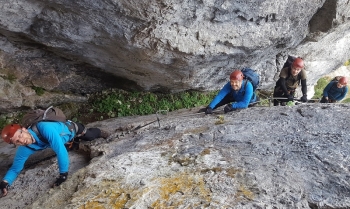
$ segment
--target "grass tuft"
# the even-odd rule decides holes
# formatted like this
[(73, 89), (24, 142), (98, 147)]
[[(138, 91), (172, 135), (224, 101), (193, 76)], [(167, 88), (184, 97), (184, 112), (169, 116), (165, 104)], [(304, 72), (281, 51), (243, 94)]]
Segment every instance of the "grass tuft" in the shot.
[(110, 90), (112, 91), (99, 93), (95, 95), (90, 99), (92, 105), (92, 109), (100, 113), (105, 113), (119, 117), (137, 115), (144, 115), (153, 114), (160, 110), (165, 110), (172, 111), (185, 108), (191, 108), (204, 105), (208, 105), (217, 93), (217, 91), (213, 92), (199, 93), (201, 92), (185, 92), (173, 94), (165, 94), (155, 93), (145, 92), (147, 93), (139, 92), (130, 92), (119, 90)]
[(314, 87), (315, 94), (314, 95), (312, 98), (314, 99), (318, 99), (322, 98), (324, 88), (327, 86), (331, 79), (332, 78), (327, 77), (324, 77), (320, 78), (317, 82), (317, 83)]

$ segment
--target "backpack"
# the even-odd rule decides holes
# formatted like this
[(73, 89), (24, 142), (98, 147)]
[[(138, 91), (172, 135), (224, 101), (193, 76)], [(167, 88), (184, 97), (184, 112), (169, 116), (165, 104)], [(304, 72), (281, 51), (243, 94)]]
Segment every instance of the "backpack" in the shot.
[(42, 137), (38, 130), (36, 126), (38, 122), (43, 121), (45, 121), (66, 122), (67, 120), (65, 115), (62, 110), (56, 107), (51, 106), (45, 110), (40, 109), (34, 110), (32, 110), (26, 113), (23, 117), (21, 121), (21, 125), (26, 128), (30, 128), (34, 131), (41, 141), (48, 143), (46, 139)]
[(253, 91), (254, 93), (257, 88), (258, 88), (259, 84), (260, 78), (259, 74), (252, 69), (250, 68), (244, 68), (240, 71), (243, 73), (244, 77), (244, 79), (249, 80), (251, 83), (253, 87)]
[(330, 81), (337, 81), (338, 82), (342, 76), (336, 76)]
[(288, 67), (288, 68), (292, 66), (292, 64), (296, 58), (296, 57), (289, 55), (288, 56), (288, 57), (282, 68), (282, 69)]

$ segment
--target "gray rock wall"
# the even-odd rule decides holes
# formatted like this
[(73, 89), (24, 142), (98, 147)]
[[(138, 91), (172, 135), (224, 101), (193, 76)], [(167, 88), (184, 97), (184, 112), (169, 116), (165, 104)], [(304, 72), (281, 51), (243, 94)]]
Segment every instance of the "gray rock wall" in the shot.
[[(117, 132), (108, 140), (100, 139), (80, 144), (80, 150), (70, 152), (70, 167), (68, 180), (59, 187), (50, 189), (58, 174), (56, 157), (25, 168), (11, 187), (7, 196), (0, 199), (3, 208), (130, 208), (240, 208), (244, 209), (259, 208), (350, 208), (350, 199), (349, 168), (350, 126), (348, 122), (350, 106), (335, 104), (307, 104), (290, 107), (255, 107), (225, 114), (204, 115), (196, 113), (196, 110), (173, 112), (160, 117), (160, 128), (156, 122), (135, 131), (129, 131), (140, 125), (144, 125), (157, 119), (155, 115), (136, 117), (118, 118), (89, 124), (89, 127), (98, 127)], [(2, 169), (0, 174), (3, 175), (11, 162), (11, 157), (15, 149), (10, 145), (0, 147)], [(44, 155), (37, 155), (36, 160), (40, 160)]]
[[(201, 1), (187, 0), (180, 2), (166, 1), (118, 1), (104, 0), (97, 2), (88, 0), (72, 1), (59, 0), (43, 1), (28, 1), (22, 2), (2, 0), (0, 8), (0, 54), (1, 60), (0, 76), (5, 77), (12, 71), (16, 76), (16, 81), (25, 88), (32, 85), (52, 91), (59, 91), (64, 93), (85, 94), (111, 87), (115, 87), (151, 91), (175, 92), (192, 89), (199, 90), (212, 90), (221, 88), (232, 69), (249, 66), (257, 70), (261, 75), (263, 89), (272, 89), (287, 54), (297, 55), (305, 58), (310, 88), (319, 77), (336, 69), (349, 58), (349, 20), (350, 14), (348, 1), (319, 0), (249, 1), (245, 0), (237, 1)], [(6, 102), (17, 108), (22, 102), (14, 103), (4, 98)], [(55, 101), (47, 99), (47, 104)]]

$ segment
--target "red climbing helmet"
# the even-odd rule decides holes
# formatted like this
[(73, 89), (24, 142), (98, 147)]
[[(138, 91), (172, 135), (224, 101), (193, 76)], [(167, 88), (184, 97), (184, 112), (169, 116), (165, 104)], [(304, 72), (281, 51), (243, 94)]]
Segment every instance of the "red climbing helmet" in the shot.
[(342, 85), (347, 85), (348, 79), (345, 77), (341, 77), (338, 82)]
[(243, 80), (243, 76), (244, 77), (242, 72), (239, 70), (234, 70), (230, 75), (230, 80), (236, 80), (240, 81)]
[(12, 143), (11, 140), (11, 139), (15, 133), (18, 129), (21, 129), (21, 126), (18, 124), (10, 124), (6, 126), (2, 129), (1, 136), (1, 138), (6, 142), (10, 144)]
[(294, 68), (304, 68), (304, 63), (303, 59), (299, 58), (297, 58), (293, 61), (292, 66)]

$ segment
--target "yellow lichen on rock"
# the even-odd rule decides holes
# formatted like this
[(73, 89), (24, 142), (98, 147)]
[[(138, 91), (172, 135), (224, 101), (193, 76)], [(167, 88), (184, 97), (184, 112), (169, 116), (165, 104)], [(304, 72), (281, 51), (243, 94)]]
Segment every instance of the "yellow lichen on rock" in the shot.
[(241, 185), (237, 191), (236, 198), (239, 199), (243, 197), (250, 200), (253, 200), (254, 196), (253, 192), (246, 188), (242, 185)]
[(220, 115), (216, 118), (219, 119), (215, 121), (215, 125), (218, 125), (223, 124), (227, 121), (224, 120), (224, 116), (222, 115)]
[(81, 209), (99, 209), (110, 208), (117, 209), (124, 208), (125, 204), (130, 200), (130, 196), (129, 191), (125, 191), (119, 188), (118, 187), (115, 182), (104, 181), (101, 185), (101, 192), (93, 198), (80, 207), (78, 208)]
[(200, 205), (204, 202), (208, 202), (207, 203), (211, 201), (211, 193), (207, 187), (206, 189), (205, 183), (202, 176), (195, 175), (184, 173), (172, 177), (166, 178), (160, 178), (160, 184), (159, 192), (160, 198), (153, 203), (151, 207), (158, 208), (176, 208), (176, 206), (184, 205), (186, 201), (192, 200), (192, 204)]

